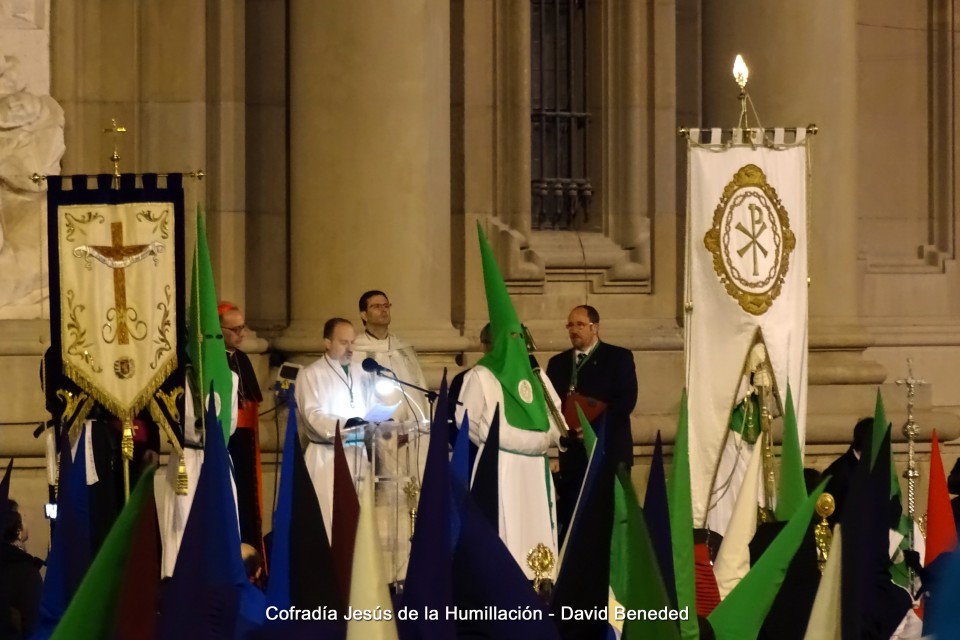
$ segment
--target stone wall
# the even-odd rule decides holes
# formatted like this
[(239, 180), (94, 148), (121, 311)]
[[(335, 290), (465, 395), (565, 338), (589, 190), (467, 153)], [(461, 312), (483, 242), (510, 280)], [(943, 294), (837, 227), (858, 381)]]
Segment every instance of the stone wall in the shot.
[[(733, 126), (738, 106), (729, 67), (739, 51), (751, 66), (750, 93), (765, 126), (820, 126), (812, 151), (810, 408), (807, 463), (820, 468), (843, 450), (855, 419), (870, 412), (879, 385), (896, 426), (906, 418), (904, 392), (893, 384), (912, 356), (915, 374), (931, 383), (917, 397), (922, 440), (933, 426), (948, 440), (960, 437), (960, 314), (956, 268), (956, 145), (957, 25), (947, 25), (944, 1), (929, 13), (891, 0), (845, 4), (822, 0), (773, 6), (763, 0), (744, 0), (733, 10), (691, 0), (592, 1), (599, 32), (596, 69), (597, 129), (603, 158), (598, 180), (600, 231), (580, 235), (530, 230), (528, 4), (511, 0), (417, 0), (398, 12), (375, 0), (290, 3), (280, 0), (154, 0), (132, 3), (103, 0), (58, 0), (50, 16), (50, 91), (67, 113), (63, 173), (106, 172), (113, 142), (101, 132), (113, 117), (129, 129), (120, 146), (123, 171), (189, 171), (203, 168), (207, 179), (187, 182), (188, 229), (198, 201), (208, 210), (210, 240), (220, 295), (242, 306), (261, 337), (249, 337), (264, 388), (273, 381), (268, 359), (308, 361), (320, 350), (319, 326), (330, 315), (356, 318), (356, 298), (366, 288), (385, 288), (394, 302), (396, 329), (422, 351), (431, 384), (480, 356), (477, 335), (486, 318), (475, 230), (478, 221), (491, 237), (519, 311), (538, 341), (541, 362), (567, 346), (563, 326), (569, 307), (586, 301), (601, 309), (604, 339), (633, 349), (642, 386), (633, 425), (640, 483), (657, 429), (672, 442), (684, 373), (682, 327), (686, 165), (677, 126)], [(19, 457), (12, 492), (27, 506), (35, 554), (46, 544), (38, 508), (45, 498), (40, 444), (30, 433), (46, 417), (37, 383), (39, 359), (50, 337), (42, 321), (0, 321), (0, 458)], [(276, 449), (271, 416), (266, 414), (262, 433), (268, 465)], [(272, 495), (273, 471), (264, 468), (264, 496)], [(958, 448), (946, 447), (943, 460), (949, 470)], [(929, 446), (919, 446), (924, 472)]]

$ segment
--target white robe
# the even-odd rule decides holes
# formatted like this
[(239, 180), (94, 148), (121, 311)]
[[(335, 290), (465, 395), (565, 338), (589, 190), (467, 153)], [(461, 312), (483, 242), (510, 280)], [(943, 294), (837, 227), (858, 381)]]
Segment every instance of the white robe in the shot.
[[(416, 496), (408, 496), (405, 490), (422, 479), (429, 443), (430, 406), (425, 394), (409, 387), (394, 383), (393, 388), (384, 393), (374, 388), (378, 400), (387, 404), (400, 403), (393, 417), (408, 438), (407, 444), (399, 447), (397, 438), (375, 438), (378, 520), (390, 581), (401, 580), (405, 577), (410, 548), (410, 532), (409, 510), (416, 505)], [(385, 339), (379, 339), (365, 332), (353, 342), (354, 351), (362, 358), (371, 357), (379, 364), (390, 369), (399, 380), (427, 389), (427, 384), (414, 347), (390, 332)], [(376, 378), (377, 382), (390, 379), (390, 373)]]
[[(347, 378), (339, 362), (330, 359), (325, 355), (301, 370), (297, 377), (295, 396), (298, 408), (298, 432), (309, 441), (304, 453), (305, 462), (318, 497), (328, 538), (332, 540), (333, 504), (334, 450), (333, 445), (338, 421), (342, 430), (347, 420), (354, 417), (364, 418), (374, 404), (372, 376), (362, 370), (360, 360), (355, 352)], [(362, 428), (343, 437), (345, 454), (355, 488), (359, 486), (359, 481), (369, 473), (370, 466), (364, 444), (364, 432)]]
[[(165, 474), (155, 474), (155, 495), (162, 546), (161, 578), (172, 577), (181, 544), (183, 535), (195, 495), (204, 457), (201, 434), (196, 427), (196, 419), (193, 399), (190, 384), (185, 386), (184, 415), (183, 420), (185, 445), (183, 449), (188, 485), (187, 495), (176, 495), (177, 476), (180, 457), (176, 452), (170, 453)], [(239, 376), (232, 372), (231, 426), (230, 431), (231, 436), (236, 430), (237, 426)], [(231, 482), (236, 506), (237, 496), (235, 482), (231, 473)]]
[[(388, 368), (401, 380), (428, 389), (417, 354), (413, 346), (390, 333), (386, 339), (380, 340), (365, 332), (355, 339), (353, 346), (355, 354), (359, 354), (361, 360), (367, 357), (373, 358), (379, 364)], [(394, 419), (401, 422), (414, 421), (424, 424), (429, 424), (429, 404), (424, 394), (408, 387), (403, 387), (395, 398), (381, 398), (385, 403), (400, 402), (400, 406), (394, 415)], [(388, 373), (385, 377), (390, 378)]]
[[(550, 431), (540, 432), (516, 428), (508, 424), (501, 409), (499, 428), (499, 535), (529, 580), (536, 577), (526, 560), (528, 552), (541, 542), (551, 550), (556, 564), (559, 560), (556, 525), (555, 493), (547, 455), (548, 447), (559, 442), (560, 430), (547, 411)], [(457, 407), (457, 422), (462, 422), (465, 410), (469, 416), (470, 439), (480, 447), (477, 461), (482, 454), (497, 405), (503, 406), (503, 392), (499, 381), (485, 366), (477, 365), (465, 375), (459, 399), (463, 404)], [(560, 401), (548, 380), (545, 386), (556, 406), (560, 407)]]

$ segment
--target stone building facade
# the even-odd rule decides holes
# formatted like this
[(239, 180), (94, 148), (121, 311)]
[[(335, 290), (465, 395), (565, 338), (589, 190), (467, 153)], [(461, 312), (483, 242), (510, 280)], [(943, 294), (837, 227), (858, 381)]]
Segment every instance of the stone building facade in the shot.
[[(601, 310), (603, 338), (634, 350), (641, 392), (633, 420), (635, 452), (642, 463), (659, 428), (672, 441), (683, 380), (683, 287), (686, 163), (678, 126), (734, 126), (739, 108), (730, 70), (735, 54), (742, 53), (751, 67), (749, 91), (763, 126), (819, 126), (811, 152), (810, 259), (810, 382), (807, 463), (820, 469), (844, 448), (857, 417), (871, 413), (878, 385), (896, 427), (905, 420), (905, 394), (893, 381), (906, 375), (906, 357), (930, 384), (919, 389), (917, 417), (925, 443), (933, 426), (946, 441), (960, 436), (960, 279), (957, 268), (960, 87), (955, 0), (774, 3), (742, 0), (733, 5), (687, 0), (212, 0), (35, 0), (49, 34), (49, 91), (66, 112), (64, 174), (106, 172), (113, 141), (101, 132), (113, 117), (130, 129), (121, 146), (123, 171), (205, 171), (204, 181), (187, 181), (187, 212), (205, 206), (219, 294), (245, 308), (262, 387), (273, 383), (270, 362), (309, 361), (322, 349), (321, 324), (334, 314), (355, 319), (358, 294), (370, 288), (385, 289), (394, 304), (395, 328), (422, 353), (431, 383), (478, 358), (486, 311), (474, 228), (479, 221), (490, 237), (519, 311), (546, 357), (568, 346), (563, 328), (568, 308), (587, 301)], [(531, 151), (545, 74), (558, 71), (533, 55), (563, 36), (583, 62), (564, 68), (577, 81), (589, 119), (589, 137), (577, 151), (589, 168), (589, 220), (556, 231), (539, 218), (552, 189), (537, 183), (544, 157)], [(45, 416), (36, 372), (50, 332), (41, 319), (0, 321), (0, 458), (18, 457), (12, 493), (32, 507), (46, 500), (42, 448), (30, 433)], [(272, 415), (262, 419), (265, 448), (276, 450)], [(274, 454), (266, 453), (265, 495), (272, 495)], [(37, 554), (44, 543), (39, 511), (32, 509)], [(558, 32), (542, 25), (556, 15), (566, 20)], [(925, 473), (930, 445), (919, 446)], [(948, 470), (958, 449), (946, 447)], [(646, 482), (641, 463), (635, 480)]]

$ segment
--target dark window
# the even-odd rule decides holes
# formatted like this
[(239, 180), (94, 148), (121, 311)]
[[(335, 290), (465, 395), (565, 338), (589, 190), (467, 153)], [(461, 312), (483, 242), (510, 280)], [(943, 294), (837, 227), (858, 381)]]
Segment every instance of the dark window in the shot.
[(587, 98), (587, 0), (531, 0), (532, 170), (532, 225), (534, 229), (559, 229), (580, 228), (588, 219), (593, 190), (587, 162), (590, 117)]

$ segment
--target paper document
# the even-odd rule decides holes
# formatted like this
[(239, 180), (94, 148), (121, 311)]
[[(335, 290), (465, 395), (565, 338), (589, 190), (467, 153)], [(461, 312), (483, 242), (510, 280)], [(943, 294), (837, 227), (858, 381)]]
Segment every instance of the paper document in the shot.
[(397, 409), (400, 403), (399, 402), (391, 405), (388, 405), (379, 403), (370, 408), (364, 418), (367, 422), (371, 422), (375, 423), (382, 422), (390, 418)]

